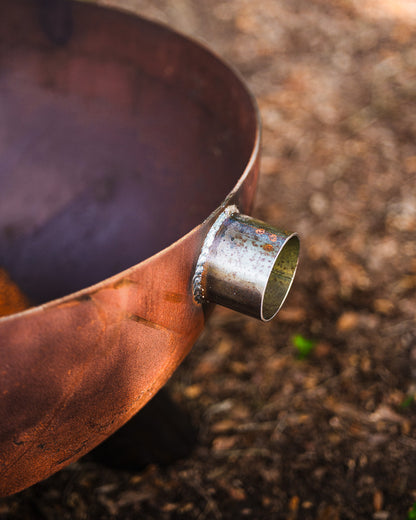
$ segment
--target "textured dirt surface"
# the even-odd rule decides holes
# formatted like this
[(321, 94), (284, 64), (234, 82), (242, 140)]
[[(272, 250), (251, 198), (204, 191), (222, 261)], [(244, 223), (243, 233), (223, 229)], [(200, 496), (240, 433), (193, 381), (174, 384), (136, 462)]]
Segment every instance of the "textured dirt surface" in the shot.
[[(20, 519), (159, 518), (208, 519), (265, 518), (333, 520), (344, 519), (406, 520), (416, 498), (416, 297), (416, 8), (413, 0), (237, 0), (203, 2), (155, 0), (150, 5), (144, 0), (128, 0), (118, 3), (173, 26), (204, 41), (239, 70), (258, 99), (264, 124), (262, 173), (255, 215), (282, 227), (298, 231), (302, 239), (302, 257), (297, 278), (285, 307), (276, 320), (266, 325), (218, 308), (202, 338), (169, 384), (173, 397), (186, 408), (199, 428), (198, 444), (191, 457), (164, 469), (153, 464), (141, 472), (112, 471), (84, 459), (26, 492), (0, 501), (0, 518)], [(293, 336), (316, 342), (303, 360), (294, 344)]]

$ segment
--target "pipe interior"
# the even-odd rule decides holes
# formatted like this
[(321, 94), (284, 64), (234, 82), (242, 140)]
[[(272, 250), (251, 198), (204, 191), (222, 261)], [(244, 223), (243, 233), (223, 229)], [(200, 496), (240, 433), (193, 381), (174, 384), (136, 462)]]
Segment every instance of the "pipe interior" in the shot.
[(261, 314), (264, 321), (269, 321), (277, 314), (284, 302), (292, 284), (296, 272), (298, 261), (300, 244), (297, 235), (292, 235), (283, 246), (275, 261), (266, 286), (263, 297)]
[(53, 13), (64, 2), (46, 2), (50, 10), (39, 9), (46, 3), (35, 0), (2, 0), (0, 21), (0, 263), (34, 303), (41, 303), (93, 284), (137, 263), (164, 248), (199, 224), (221, 203), (243, 172), (252, 152), (256, 134), (256, 118), (251, 99), (234, 74), (207, 51), (163, 28), (129, 15), (90, 5), (72, 4), (72, 13)]

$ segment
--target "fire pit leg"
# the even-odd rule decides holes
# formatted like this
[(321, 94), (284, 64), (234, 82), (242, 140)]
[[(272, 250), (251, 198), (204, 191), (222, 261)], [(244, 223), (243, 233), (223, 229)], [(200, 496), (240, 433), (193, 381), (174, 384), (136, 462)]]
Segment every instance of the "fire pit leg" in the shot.
[(65, 45), (70, 39), (72, 32), (72, 25), (71, 2), (68, 0), (37, 0), (40, 5), (40, 22), (43, 30), (50, 40), (57, 45)]
[(126, 470), (140, 470), (150, 464), (169, 465), (179, 459), (185, 458), (190, 455), (197, 441), (198, 430), (192, 423), (188, 414), (173, 401), (166, 389), (162, 389), (149, 403), (124, 426), (87, 455), (95, 461), (112, 468)]

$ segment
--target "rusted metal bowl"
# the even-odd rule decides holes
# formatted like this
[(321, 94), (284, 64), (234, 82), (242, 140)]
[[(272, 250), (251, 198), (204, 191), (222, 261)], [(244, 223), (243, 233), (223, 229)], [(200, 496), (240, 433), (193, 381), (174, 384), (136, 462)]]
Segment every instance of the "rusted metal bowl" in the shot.
[[(0, 266), (6, 269), (35, 306), (0, 319), (0, 494), (12, 494), (52, 474), (96, 446), (135, 414), (169, 378), (203, 329), (210, 302), (222, 303), (266, 320), (274, 316), (289, 289), (297, 265), (298, 239), (243, 216), (251, 209), (258, 171), (259, 123), (255, 102), (235, 73), (204, 48), (166, 28), (129, 14), (87, 4), (57, 0), (2, 0), (0, 30)], [(254, 268), (254, 280), (242, 280)]]

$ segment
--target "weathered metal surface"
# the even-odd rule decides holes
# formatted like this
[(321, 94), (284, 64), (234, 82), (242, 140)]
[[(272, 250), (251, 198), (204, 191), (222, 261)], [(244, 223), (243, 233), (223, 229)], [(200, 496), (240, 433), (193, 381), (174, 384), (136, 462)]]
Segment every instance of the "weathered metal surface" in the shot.
[(127, 421), (164, 384), (191, 347), (204, 325), (206, 308), (193, 300), (192, 278), (205, 234), (226, 206), (234, 203), (243, 213), (251, 210), (258, 169), (259, 122), (254, 102), (236, 75), (206, 50), (166, 29), (129, 15), (86, 4), (72, 5), (71, 32), (56, 43), (40, 22), (38, 0), (2, 0), (0, 22), (0, 266), (4, 267), (36, 307), (0, 319), (0, 495), (12, 494), (44, 478), (83, 455)]
[(198, 302), (211, 302), (220, 304), (267, 322), (274, 317), (282, 305), (291, 287), (298, 263), (299, 249), (299, 240), (297, 235), (281, 231), (259, 220), (240, 214), (236, 206), (228, 206), (219, 216), (210, 229), (205, 240), (198, 260), (193, 282), (194, 296)]
[(0, 317), (16, 313), (24, 310), (30, 307), (30, 302), (15, 283), (10, 278), (10, 277), (6, 271), (0, 267)]

